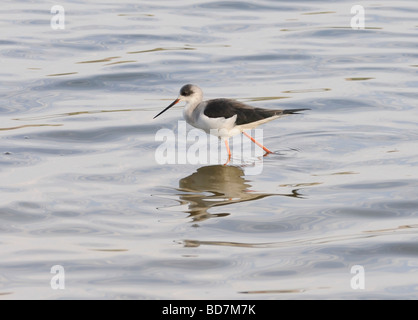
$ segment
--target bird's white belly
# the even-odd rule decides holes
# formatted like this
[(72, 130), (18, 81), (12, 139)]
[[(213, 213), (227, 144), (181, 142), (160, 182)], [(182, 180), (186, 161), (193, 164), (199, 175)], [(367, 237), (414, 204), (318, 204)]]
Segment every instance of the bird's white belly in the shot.
[(209, 134), (217, 136), (221, 138), (228, 138), (241, 133), (241, 130), (235, 126), (235, 122), (237, 117), (236, 115), (232, 117), (226, 119), (222, 117), (216, 118), (212, 118), (208, 117), (202, 112), (195, 112), (191, 113), (184, 112), (184, 117), (189, 124), (204, 131)]

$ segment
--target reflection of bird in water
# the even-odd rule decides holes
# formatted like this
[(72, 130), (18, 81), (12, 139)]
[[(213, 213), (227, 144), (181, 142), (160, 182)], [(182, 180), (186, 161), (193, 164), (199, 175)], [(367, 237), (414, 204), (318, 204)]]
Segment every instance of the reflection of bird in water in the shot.
[(184, 178), (179, 181), (179, 191), (188, 192), (180, 195), (180, 200), (185, 203), (188, 203), (189, 208), (188, 212), (194, 221), (202, 221), (214, 217), (220, 217), (229, 215), (229, 213), (223, 213), (213, 214), (206, 212), (211, 208), (242, 202), (255, 200), (274, 195), (278, 195), (296, 197), (301, 197), (294, 189), (291, 194), (283, 194), (257, 193), (248, 189), (251, 187), (247, 180), (244, 179), (244, 172), (240, 167), (231, 166), (213, 165), (199, 168), (196, 172), (189, 176)]

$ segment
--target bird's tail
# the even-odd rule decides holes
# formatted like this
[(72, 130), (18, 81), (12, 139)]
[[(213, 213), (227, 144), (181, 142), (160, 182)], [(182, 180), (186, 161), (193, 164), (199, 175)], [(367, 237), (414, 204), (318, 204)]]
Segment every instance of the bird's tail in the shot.
[(289, 109), (281, 111), (284, 113), (282, 114), (298, 114), (300, 112), (308, 110), (312, 110), (311, 109), (305, 108), (301, 109)]

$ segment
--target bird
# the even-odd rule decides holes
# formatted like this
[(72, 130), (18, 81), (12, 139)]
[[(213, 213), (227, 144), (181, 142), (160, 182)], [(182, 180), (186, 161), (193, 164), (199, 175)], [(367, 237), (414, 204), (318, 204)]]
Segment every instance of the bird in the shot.
[(201, 88), (193, 84), (187, 84), (181, 87), (178, 97), (169, 105), (155, 116), (153, 119), (158, 117), (179, 102), (186, 102), (183, 111), (183, 116), (187, 123), (206, 132), (206, 133), (216, 135), (219, 139), (223, 139), (228, 153), (228, 159), (225, 165), (229, 164), (231, 157), (231, 153), (228, 140), (231, 137), (242, 133), (258, 146), (263, 149), (266, 153), (265, 155), (273, 153), (272, 151), (257, 141), (245, 131), (253, 129), (260, 125), (278, 118), (284, 115), (297, 114), (302, 111), (311, 110), (306, 108), (300, 109), (288, 109), (284, 110), (260, 108), (253, 107), (233, 99), (220, 98), (203, 101), (203, 92)]

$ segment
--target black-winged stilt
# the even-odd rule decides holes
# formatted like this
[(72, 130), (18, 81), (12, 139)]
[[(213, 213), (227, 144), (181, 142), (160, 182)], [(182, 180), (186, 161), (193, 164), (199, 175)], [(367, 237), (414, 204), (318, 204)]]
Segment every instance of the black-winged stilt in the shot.
[(187, 84), (181, 88), (178, 98), (167, 107), (155, 116), (154, 119), (176, 104), (182, 101), (186, 102), (183, 112), (184, 119), (191, 125), (203, 130), (207, 133), (215, 135), (224, 140), (228, 153), (228, 160), (226, 164), (228, 164), (231, 158), (231, 152), (229, 146), (228, 139), (233, 136), (242, 133), (252, 140), (256, 144), (263, 149), (267, 154), (273, 152), (257, 141), (250, 135), (244, 131), (253, 129), (262, 124), (278, 118), (284, 115), (291, 114), (310, 109), (300, 109), (274, 110), (262, 108), (255, 108), (232, 99), (215, 99), (203, 101), (203, 92), (197, 85)]

